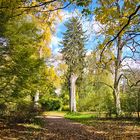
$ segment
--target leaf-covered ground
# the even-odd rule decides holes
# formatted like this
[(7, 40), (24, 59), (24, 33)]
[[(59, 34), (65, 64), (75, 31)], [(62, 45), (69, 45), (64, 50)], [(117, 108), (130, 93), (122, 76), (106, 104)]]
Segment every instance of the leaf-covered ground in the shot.
[(43, 118), (44, 120), (43, 119), (44, 124), (43, 127), (40, 127), (36, 125), (18, 124), (3, 124), (5, 123), (1, 121), (0, 126), (0, 139), (3, 140), (88, 140), (95, 139), (100, 140), (104, 139), (101, 134), (95, 134), (94, 132), (94, 128), (91, 132), (88, 128), (81, 124), (73, 122), (74, 121), (67, 120), (62, 117), (60, 117), (48, 116), (47, 118)]
[(94, 133), (102, 134), (103, 135), (105, 139), (114, 140), (140, 140), (140, 120), (137, 118), (122, 118), (124, 117), (118, 118), (112, 118), (100, 117), (102, 118), (97, 117), (95, 113), (88, 113), (82, 112), (84, 113), (73, 113), (67, 114), (66, 113), (65, 118), (81, 123), (86, 125), (87, 128), (87, 125), (89, 129), (93, 129), (94, 127)]
[[(109, 121), (111, 120), (103, 120), (93, 119), (83, 120), (87, 125), (79, 123), (66, 119), (65, 119), (61, 116), (47, 116), (39, 118), (43, 121), (42, 125), (32, 124), (19, 124), (5, 123), (4, 120), (0, 120), (0, 139), (3, 140), (113, 140), (111, 139), (118, 140), (139, 140), (140, 138), (140, 127), (134, 124), (135, 123), (126, 122), (115, 120)], [(80, 121), (80, 122), (84, 123), (81, 121)]]

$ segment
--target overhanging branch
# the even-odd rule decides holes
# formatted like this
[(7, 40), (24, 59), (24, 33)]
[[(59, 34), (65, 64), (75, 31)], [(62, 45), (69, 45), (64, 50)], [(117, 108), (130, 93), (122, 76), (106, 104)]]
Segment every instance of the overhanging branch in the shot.
[(128, 26), (135, 15), (136, 15), (140, 8), (140, 5), (138, 5), (134, 12), (128, 17), (128, 21), (127, 22), (116, 35), (114, 38), (107, 42), (103, 49), (102, 49), (100, 57), (100, 61), (101, 61), (103, 53), (108, 45), (109, 45), (115, 40), (119, 37), (123, 30)]
[(114, 90), (113, 86), (110, 85), (104, 82), (98, 81), (99, 82), (94, 82), (95, 84), (98, 83), (103, 84), (109, 87), (113, 90)]
[(128, 17), (128, 21), (127, 22), (121, 29), (114, 38), (109, 41), (106, 45), (106, 46), (112, 42), (116, 39), (117, 39), (117, 38), (121, 33), (130, 23), (133, 18), (133, 16), (135, 16), (140, 8), (140, 5), (138, 5), (135, 11)]
[(140, 82), (140, 80), (138, 80), (138, 81), (130, 86), (130, 88), (131, 88), (138, 85)]

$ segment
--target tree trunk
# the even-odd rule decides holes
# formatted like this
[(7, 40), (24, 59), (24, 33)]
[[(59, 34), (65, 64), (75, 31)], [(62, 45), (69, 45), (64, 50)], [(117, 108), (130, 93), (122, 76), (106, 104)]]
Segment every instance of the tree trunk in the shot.
[(139, 115), (140, 109), (140, 90), (138, 90), (137, 96), (138, 94), (137, 98), (138, 96), (137, 101), (137, 113), (139, 119), (140, 115), (140, 113)]
[(121, 41), (121, 37), (118, 37), (117, 48), (117, 57), (115, 63), (115, 68), (114, 83), (114, 88), (113, 92), (115, 105), (116, 112), (116, 116), (120, 116), (121, 115), (121, 111), (120, 96), (119, 86), (120, 78), (120, 67), (121, 63), (122, 51)]
[(116, 111), (116, 116), (120, 116), (121, 114), (121, 109), (120, 98), (120, 94), (118, 89), (114, 89), (113, 93), (114, 91), (113, 95), (114, 94), (115, 109)]
[[(38, 104), (40, 93), (38, 89), (36, 93), (35, 92), (34, 101), (34, 107), (37, 108), (38, 108), (39, 102)], [(38, 52), (39, 56), (40, 60), (41, 59), (43, 54), (43, 50), (42, 49), (44, 48), (40, 47)], [(40, 80), (40, 77), (39, 78)]]
[(38, 104), (39, 98), (39, 91), (37, 91), (34, 97), (34, 106), (35, 108), (38, 107), (39, 103)]
[(78, 77), (77, 75), (73, 74), (70, 76), (70, 111), (72, 112), (76, 112), (76, 81)]

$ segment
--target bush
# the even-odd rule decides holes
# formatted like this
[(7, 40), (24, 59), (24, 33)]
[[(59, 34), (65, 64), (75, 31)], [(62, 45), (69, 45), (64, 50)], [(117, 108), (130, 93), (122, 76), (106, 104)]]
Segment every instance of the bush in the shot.
[(135, 92), (131, 92), (133, 93), (125, 93), (121, 94), (121, 101), (122, 109), (124, 113), (125, 117), (131, 117), (133, 113), (137, 111), (138, 104), (137, 100), (138, 102), (138, 98)]
[(101, 91), (93, 93), (90, 93), (83, 98), (79, 99), (77, 106), (79, 112), (80, 111), (93, 111), (98, 113), (99, 115), (100, 116), (102, 112), (106, 112), (106, 114), (108, 117), (112, 117), (110, 116), (115, 113), (114, 102), (113, 103), (113, 98), (112, 94), (110, 90), (107, 89), (109, 88), (103, 88)]
[(27, 101), (20, 101), (22, 102), (18, 102), (16, 106), (16, 110), (14, 111), (12, 116), (13, 116), (14, 121), (18, 122), (22, 122), (31, 121), (35, 116), (39, 115), (39, 114), (41, 111), (40, 107), (36, 108), (34, 106), (33, 102)]
[(5, 103), (0, 103), (0, 115), (3, 116), (6, 112), (7, 107)]
[(62, 101), (58, 98), (50, 98), (46, 99), (41, 99), (40, 102), (42, 106), (42, 109), (45, 111), (49, 111), (54, 110), (52, 111), (57, 110), (61, 110), (62, 106)]
[(64, 105), (62, 108), (62, 111), (69, 111), (69, 106), (68, 105)]

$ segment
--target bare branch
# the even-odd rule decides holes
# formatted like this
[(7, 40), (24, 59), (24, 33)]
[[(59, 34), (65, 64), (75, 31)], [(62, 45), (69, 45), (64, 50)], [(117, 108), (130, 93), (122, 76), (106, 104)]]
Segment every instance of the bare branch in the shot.
[(124, 77), (127, 81), (127, 85), (131, 88), (138, 85), (140, 82), (140, 80), (139, 80), (134, 83), (130, 84), (130, 82), (127, 76), (125, 75), (123, 75)]
[[(21, 8), (25, 8), (29, 9), (39, 7), (43, 7), (41, 6), (47, 5), (51, 3), (58, 1), (56, 0), (49, 0), (51, 1), (42, 2), (39, 4), (38, 4), (31, 6), (27, 6), (21, 7), (23, 6), (19, 7), (21, 6), (17, 7), (20, 9)], [(6, 9), (10, 7), (8, 6), (3, 6), (5, 7), (1, 6), (0, 5), (0, 9)]]
[(138, 80), (138, 81), (130, 86), (131, 88), (138, 85), (140, 82), (140, 80)]
[(120, 80), (124, 75), (125, 74), (121, 74), (118, 79), (117, 82), (118, 85), (120, 81)]
[(109, 87), (113, 90), (114, 90), (113, 86), (110, 85), (104, 82), (97, 81), (99, 82), (94, 82), (96, 85), (96, 83), (100, 83), (105, 85)]
[(71, 2), (66, 5), (62, 7), (59, 7), (55, 9), (50, 10), (38, 11), (39, 12), (51, 12), (64, 9), (68, 7), (70, 4), (71, 6)]

